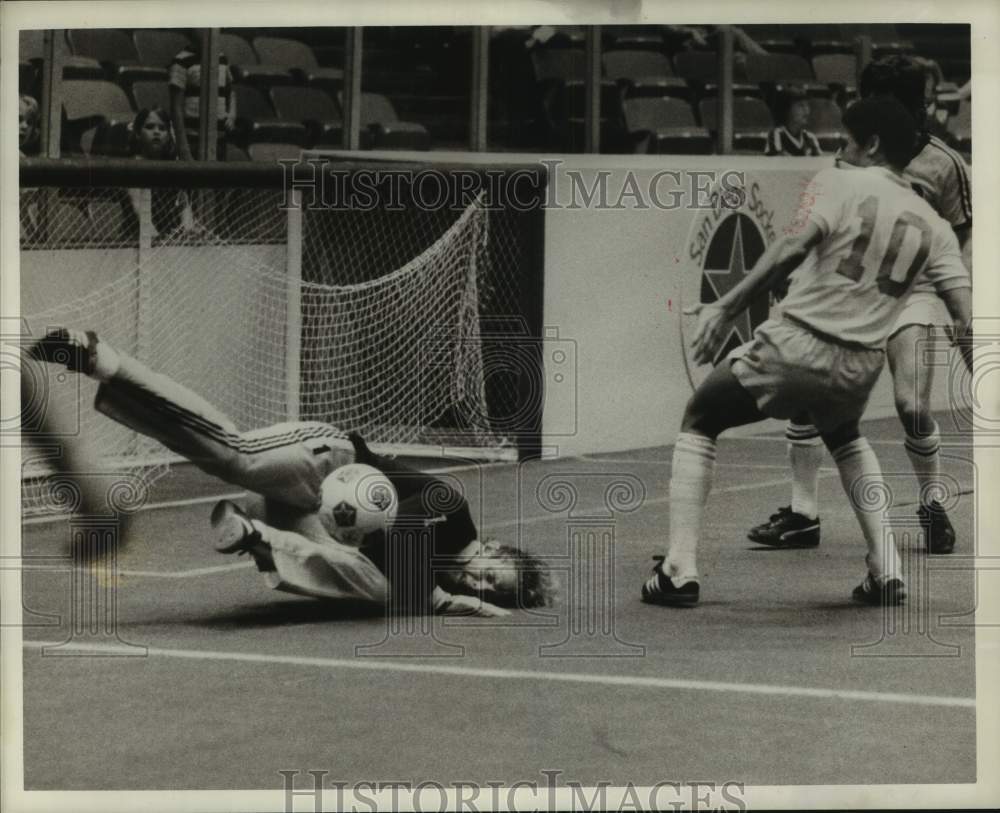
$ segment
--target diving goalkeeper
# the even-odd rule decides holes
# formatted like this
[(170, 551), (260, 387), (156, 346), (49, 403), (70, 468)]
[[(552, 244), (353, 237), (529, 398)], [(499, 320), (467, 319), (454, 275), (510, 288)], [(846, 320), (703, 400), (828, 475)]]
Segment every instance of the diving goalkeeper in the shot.
[[(396, 612), (507, 615), (506, 607), (533, 607), (551, 603), (553, 582), (540, 560), (512, 546), (480, 539), (466, 499), (444, 481), (371, 451), (361, 436), (321, 422), (296, 421), (240, 433), (231, 420), (196, 393), (99, 340), (94, 332), (54, 328), (27, 350), (30, 359), (64, 365), (101, 382), (94, 405), (98, 411), (133, 430), (157, 440), (204, 471), (256, 494), (246, 512), (227, 500), (216, 505), (212, 515), (218, 552), (249, 554), (272, 588), (314, 597), (386, 604)], [(334, 470), (352, 461), (371, 465), (386, 475), (396, 489), (399, 505), (394, 526), (367, 534), (356, 549), (335, 539), (320, 522), (322, 483)], [(22, 386), (29, 385), (32, 377), (22, 375)]]

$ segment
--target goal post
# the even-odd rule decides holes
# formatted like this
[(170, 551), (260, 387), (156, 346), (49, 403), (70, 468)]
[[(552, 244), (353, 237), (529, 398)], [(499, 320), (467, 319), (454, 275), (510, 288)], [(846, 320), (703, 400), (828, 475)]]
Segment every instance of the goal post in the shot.
[[(319, 420), (364, 433), (376, 448), (394, 453), (509, 460), (536, 455), (541, 445), (541, 357), (545, 167), (541, 165), (368, 160), (307, 154), (299, 162), (220, 164), (123, 160), (26, 159), (21, 162), (21, 314), (32, 337), (55, 325), (94, 329), (126, 352), (204, 395), (246, 430), (289, 420)], [(49, 401), (79, 401), (80, 430), (94, 437), (107, 465), (152, 479), (173, 459), (164, 448), (109, 421), (89, 408), (95, 386), (87, 381), (53, 387)], [(24, 498), (25, 512), (46, 510), (44, 488)]]

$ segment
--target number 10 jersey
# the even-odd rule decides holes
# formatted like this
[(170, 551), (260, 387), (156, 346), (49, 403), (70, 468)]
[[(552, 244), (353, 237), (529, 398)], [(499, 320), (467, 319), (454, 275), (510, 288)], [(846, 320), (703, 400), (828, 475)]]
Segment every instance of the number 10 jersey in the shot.
[(917, 280), (929, 282), (938, 292), (972, 285), (952, 227), (915, 193), (905, 179), (883, 167), (871, 167), (860, 169), (828, 168), (817, 173), (802, 200), (806, 210), (799, 213), (794, 222), (804, 222), (806, 218), (820, 229), (823, 238), (793, 275), (789, 292), (782, 304), (782, 312), (818, 332), (850, 344), (883, 349), (898, 314)]

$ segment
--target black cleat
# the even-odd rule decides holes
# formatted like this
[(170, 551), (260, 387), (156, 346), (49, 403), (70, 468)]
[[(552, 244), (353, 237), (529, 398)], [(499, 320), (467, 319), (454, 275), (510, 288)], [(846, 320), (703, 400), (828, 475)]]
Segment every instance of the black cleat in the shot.
[(653, 557), (657, 562), (649, 579), (642, 585), (641, 598), (643, 602), (667, 606), (688, 607), (696, 605), (699, 599), (700, 587), (698, 581), (691, 579), (678, 586), (674, 583), (673, 579), (662, 572), (663, 557)]
[(905, 586), (902, 580), (898, 578), (891, 578), (881, 584), (869, 571), (862, 583), (853, 590), (852, 597), (855, 602), (872, 606), (893, 606), (902, 604), (906, 598)]
[(56, 364), (61, 364), (71, 371), (89, 375), (93, 374), (96, 364), (98, 338), (93, 331), (79, 331), (62, 328), (53, 328), (43, 337), (28, 348), (28, 355), (35, 360)]
[(220, 553), (248, 552), (257, 544), (262, 542), (261, 534), (253, 525), (246, 513), (234, 503), (228, 500), (221, 500), (215, 506), (212, 512), (210, 520), (216, 535), (215, 550)]
[(748, 533), (748, 538), (752, 541), (766, 546), (782, 548), (810, 548), (818, 546), (820, 539), (820, 518), (811, 519), (792, 510), (789, 506), (779, 508), (777, 513), (771, 515), (768, 521), (752, 528)]
[(955, 545), (956, 537), (954, 529), (946, 513), (938, 501), (933, 501), (927, 506), (921, 505), (917, 514), (925, 531), (927, 552), (931, 554), (949, 554), (953, 552)]

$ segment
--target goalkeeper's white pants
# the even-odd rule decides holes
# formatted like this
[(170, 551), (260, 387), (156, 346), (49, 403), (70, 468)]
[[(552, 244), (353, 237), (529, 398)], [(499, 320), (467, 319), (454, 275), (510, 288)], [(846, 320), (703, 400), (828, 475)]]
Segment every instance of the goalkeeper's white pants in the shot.
[(272, 588), (315, 597), (384, 602), (387, 590), (385, 577), (365, 555), (334, 540), (323, 527), (317, 515), (322, 481), (335, 468), (353, 461), (353, 448), (339, 428), (317, 422), (284, 423), (240, 434), (232, 420), (193, 391), (121, 353), (121, 365), (113, 377), (100, 385), (95, 405), (100, 412), (135, 431), (155, 439), (210, 474), (261, 496), (250, 504), (251, 514), (265, 522), (274, 572), (264, 571)]
[(122, 354), (120, 367), (111, 379), (100, 385), (95, 405), (100, 412), (134, 430), (159, 441), (203, 470), (230, 483), (299, 509), (315, 510), (319, 507), (321, 484), (327, 475), (340, 466), (353, 461), (353, 448), (342, 431), (331, 425), (318, 422), (289, 422), (241, 433), (232, 420), (200, 396), (164, 375), (154, 372), (136, 360)]

